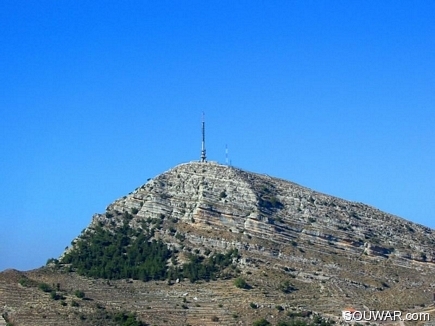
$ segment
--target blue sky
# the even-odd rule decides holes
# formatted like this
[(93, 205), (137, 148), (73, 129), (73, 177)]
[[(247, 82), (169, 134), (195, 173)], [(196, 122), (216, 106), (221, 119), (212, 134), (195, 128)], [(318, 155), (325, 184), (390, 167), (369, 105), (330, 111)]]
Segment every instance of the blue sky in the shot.
[(43, 266), (48, 258), (57, 257), (90, 222), (92, 215), (153, 177), (180, 163), (200, 159), (201, 111), (206, 115), (208, 159), (225, 163), (226, 143), (232, 164), (247, 170), (284, 178), (324, 193), (367, 204), (435, 229), (434, 171), (435, 109), (435, 2), (429, 1), (19, 1), (0, 2), (0, 148), (1, 152), (0, 169), (0, 270), (11, 267), (24, 270)]

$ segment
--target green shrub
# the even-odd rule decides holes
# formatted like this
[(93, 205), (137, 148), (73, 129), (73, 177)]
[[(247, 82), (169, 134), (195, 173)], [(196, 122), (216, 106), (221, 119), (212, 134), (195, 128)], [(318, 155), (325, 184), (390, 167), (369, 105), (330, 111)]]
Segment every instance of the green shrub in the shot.
[(182, 242), (185, 240), (185, 236), (181, 233), (177, 232), (175, 236), (175, 238)]
[(296, 290), (296, 288), (287, 280), (283, 282), (279, 285), (279, 289), (284, 293), (288, 293), (287, 294), (292, 292)]
[(47, 260), (46, 265), (47, 266), (51, 265), (52, 264), (57, 266), (59, 264), (59, 260), (54, 258), (51, 258)]
[(113, 319), (117, 322), (118, 325), (123, 326), (145, 326), (146, 324), (138, 320), (136, 314), (123, 311), (116, 314)]
[(263, 318), (259, 320), (258, 320), (253, 323), (253, 326), (267, 326), (271, 325), (271, 323), (265, 319)]
[(249, 289), (249, 285), (248, 284), (243, 278), (239, 277), (234, 280), (234, 285), (239, 288), (245, 289)]
[[(112, 279), (124, 279), (128, 278), (145, 281), (156, 280), (171, 280), (187, 278), (192, 282), (199, 280), (213, 280), (222, 275), (222, 272), (232, 265), (234, 259), (240, 257), (236, 248), (225, 253), (216, 253), (206, 257), (200, 255), (191, 254), (189, 261), (181, 266), (167, 266), (168, 259), (176, 263), (176, 251), (169, 248), (163, 241), (154, 239), (152, 230), (139, 232), (129, 226), (128, 221), (124, 221), (122, 225), (113, 232), (98, 226), (85, 232), (78, 239), (71, 250), (62, 257), (61, 264), (68, 264), (71, 269), (81, 275), (97, 278)], [(175, 237), (181, 241), (186, 238), (183, 234), (176, 232)], [(162, 223), (159, 218), (152, 221)]]
[(85, 297), (85, 293), (84, 292), (80, 290), (76, 290), (74, 293), (74, 295), (78, 298), (83, 299)]
[(31, 280), (26, 277), (24, 277), (19, 280), (19, 284), (24, 287), (29, 287), (36, 286), (35, 282)]
[(48, 284), (44, 283), (40, 283), (38, 286), (38, 288), (44, 292), (48, 292), (47, 293), (52, 291), (52, 289)]
[(64, 299), (62, 295), (58, 294), (57, 292), (53, 290), (53, 292), (52, 290), (50, 294), (51, 298), (51, 299), (56, 300)]

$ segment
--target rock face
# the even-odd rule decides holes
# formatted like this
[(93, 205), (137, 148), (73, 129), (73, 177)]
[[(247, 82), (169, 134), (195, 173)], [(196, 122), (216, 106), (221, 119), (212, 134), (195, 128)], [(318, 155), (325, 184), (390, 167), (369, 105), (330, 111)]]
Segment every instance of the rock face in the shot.
[[(157, 325), (252, 325), (253, 321), (263, 317), (274, 323), (288, 320), (289, 316), (307, 315), (311, 310), (339, 321), (343, 308), (348, 307), (363, 310), (400, 310), (404, 312), (432, 312), (433, 294), (435, 287), (435, 232), (428, 228), (380, 211), (372, 207), (326, 195), (287, 181), (210, 162), (204, 163), (193, 162), (180, 165), (152, 179), (126, 196), (111, 203), (103, 214), (95, 214), (85, 233), (89, 238), (97, 228), (117, 232), (127, 223), (138, 233), (152, 234), (152, 239), (161, 240), (178, 255), (168, 260), (168, 264), (182, 265), (192, 252), (210, 259), (215, 253), (237, 248), (239, 256), (233, 260), (234, 271), (248, 282), (250, 288), (240, 289), (235, 286), (232, 279), (221, 277), (216, 281), (192, 283), (185, 279), (169, 284), (164, 281), (145, 282), (128, 280), (109, 281), (82, 277), (62, 266), (23, 273), (0, 273), (0, 307), (14, 325), (66, 324), (70, 325), (107, 324), (107, 314), (124, 310), (133, 312), (145, 322)], [(63, 305), (50, 301), (49, 295), (40, 291), (33, 285), (40, 282), (56, 285), (64, 298)], [(75, 289), (84, 290), (90, 299), (73, 306)], [(79, 247), (76, 239), (69, 250)]]
[[(133, 215), (129, 223), (131, 227), (142, 228), (144, 220), (161, 220), (160, 228), (155, 229), (155, 239), (161, 239), (181, 253), (194, 251), (206, 255), (210, 252), (222, 252), (234, 248), (238, 248), (241, 258), (237, 263), (243, 273), (278, 273), (274, 282), (290, 277), (302, 283), (299, 294), (313, 299), (317, 308), (324, 311), (334, 310), (341, 306), (365, 306), (390, 308), (432, 304), (432, 292), (435, 267), (435, 232), (431, 229), (381, 211), (365, 204), (352, 202), (317, 192), (291, 182), (261, 174), (252, 173), (232, 167), (211, 162), (190, 162), (176, 167), (154, 178), (128, 195), (110, 204), (104, 214), (96, 214), (93, 218), (90, 229), (97, 225), (114, 229), (122, 223), (123, 214), (128, 213)], [(323, 304), (319, 296), (328, 298)]]
[[(248, 241), (252, 237), (285, 246), (297, 244), (321, 247), (326, 251), (345, 250), (348, 254), (375, 256), (397, 260), (403, 265), (412, 260), (430, 263), (435, 263), (433, 248), (435, 244), (435, 234), (433, 230), (386, 213), (361, 203), (352, 202), (323, 194), (284, 180), (248, 172), (228, 166), (215, 163), (202, 163), (193, 162), (180, 165), (158, 176), (128, 195), (109, 205), (105, 214), (95, 214), (92, 224), (99, 223), (109, 226), (117, 219), (111, 218), (127, 211), (135, 216), (130, 224), (137, 227), (144, 218), (178, 219), (189, 232), (185, 234), (192, 243), (205, 246), (209, 245), (224, 248), (233, 246), (244, 250), (259, 250), (256, 241)], [(271, 249), (265, 247), (260, 250), (266, 252)]]

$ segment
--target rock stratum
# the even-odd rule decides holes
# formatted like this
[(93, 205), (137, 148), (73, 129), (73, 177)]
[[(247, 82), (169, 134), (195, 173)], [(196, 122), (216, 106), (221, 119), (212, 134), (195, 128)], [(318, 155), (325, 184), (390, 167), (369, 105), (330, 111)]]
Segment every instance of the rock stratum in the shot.
[[(129, 194), (109, 205), (104, 213), (94, 215), (91, 223), (66, 251), (57, 264), (29, 272), (6, 271), (0, 274), (0, 307), (14, 325), (57, 325), (60, 319), (63, 325), (99, 325), (103, 310), (114, 314), (124, 311), (136, 313), (137, 318), (150, 325), (250, 325), (259, 318), (264, 318), (274, 324), (296, 316), (315, 314), (340, 322), (341, 311), (346, 307), (364, 310), (400, 310), (406, 312), (432, 312), (435, 286), (435, 234), (433, 230), (361, 203), (352, 202), (317, 192), (288, 181), (211, 162), (204, 163), (193, 162), (180, 165), (152, 179)], [(192, 252), (204, 259), (236, 249), (238, 253), (227, 272), (220, 273), (215, 280), (190, 282), (182, 277), (174, 282), (159, 280), (144, 282), (134, 279), (109, 281), (81, 276), (61, 260), (77, 248), (80, 242), (90, 238), (97, 228), (116, 233), (127, 223), (132, 230), (150, 235), (149, 241), (156, 240), (163, 242), (175, 255), (167, 264), (181, 266), (187, 262)], [(35, 287), (42, 282), (53, 285), (63, 297), (60, 303)], [(77, 307), (72, 305), (76, 289), (84, 290), (88, 298)], [(248, 285), (245, 289), (234, 286), (234, 277), (244, 278)]]

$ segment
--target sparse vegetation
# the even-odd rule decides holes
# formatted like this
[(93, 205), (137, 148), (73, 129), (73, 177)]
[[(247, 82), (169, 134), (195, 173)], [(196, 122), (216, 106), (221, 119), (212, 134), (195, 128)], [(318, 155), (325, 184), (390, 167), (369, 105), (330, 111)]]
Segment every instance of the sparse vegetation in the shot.
[(296, 289), (293, 284), (290, 283), (290, 281), (286, 280), (284, 282), (280, 283), (279, 288), (280, 291), (287, 294), (292, 292), (296, 290)]
[(58, 300), (64, 299), (64, 297), (60, 294), (53, 290), (50, 294), (51, 298), (52, 299), (57, 301)]
[(267, 196), (260, 198), (260, 199), (258, 203), (260, 207), (269, 209), (272, 208), (282, 208), (283, 206), (283, 204), (274, 196)]
[(265, 319), (263, 318), (259, 320), (258, 320), (253, 323), (253, 326), (267, 326), (271, 325), (271, 323)]
[(47, 260), (46, 265), (47, 266), (53, 265), (57, 266), (59, 263), (58, 259), (52, 258), (51, 258)]
[(291, 318), (297, 317), (301, 317), (306, 318), (312, 315), (312, 312), (310, 311), (301, 311), (297, 312), (291, 311), (287, 313), (287, 316)]
[(32, 287), (36, 286), (36, 282), (27, 278), (28, 277), (24, 277), (19, 280), (19, 284), (24, 287)]
[[(194, 282), (201, 279), (206, 280), (216, 279), (221, 271), (232, 264), (233, 258), (238, 258), (238, 253), (237, 248), (229, 251), (225, 254), (217, 253), (206, 259), (203, 257), (198, 255), (190, 254), (189, 257), (190, 263), (184, 264), (181, 271), (173, 271), (180, 273), (183, 277), (187, 277), (191, 282)], [(179, 278), (174, 276), (171, 278)]]
[(85, 298), (85, 292), (84, 292), (80, 290), (76, 290), (74, 293), (74, 295), (78, 298), (82, 299)]
[(249, 289), (249, 285), (248, 284), (243, 278), (239, 277), (234, 280), (234, 285), (239, 288), (245, 289)]
[(177, 232), (175, 236), (175, 238), (179, 240), (181, 242), (182, 242), (186, 239), (185, 238), (184, 234), (183, 234), (179, 232)]
[(273, 193), (274, 193), (274, 187), (271, 185), (268, 186), (264, 185), (260, 188), (259, 195), (258, 205), (260, 208), (269, 209), (279, 209), (283, 208), (283, 205)]
[(120, 326), (146, 326), (146, 324), (140, 321), (134, 313), (129, 313), (124, 311), (119, 313), (118, 313), (114, 316), (113, 320)]
[(12, 322), (9, 319), (8, 313), (6, 312), (1, 315), (2, 317), (6, 322), (6, 326), (14, 326)]
[(311, 319), (306, 320), (308, 319), (293, 318), (292, 320), (288, 321), (281, 321), (277, 323), (277, 326), (331, 326), (336, 323), (332, 320), (326, 319), (318, 315), (316, 315)]
[(45, 283), (40, 283), (38, 286), (38, 288), (44, 292), (47, 292), (48, 293), (52, 291), (52, 288), (50, 287), (51, 286)]
[(427, 261), (427, 255), (426, 254), (422, 252), (420, 255), (422, 261)]

